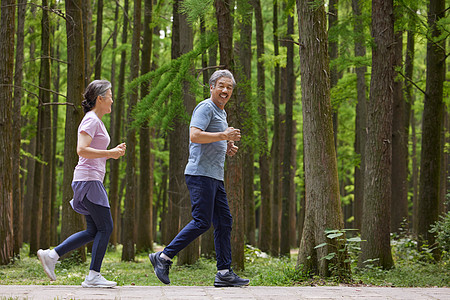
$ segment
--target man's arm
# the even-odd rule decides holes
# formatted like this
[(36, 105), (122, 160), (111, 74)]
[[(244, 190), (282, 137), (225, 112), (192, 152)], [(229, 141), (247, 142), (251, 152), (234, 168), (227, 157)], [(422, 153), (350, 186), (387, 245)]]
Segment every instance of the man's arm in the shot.
[(228, 127), (225, 131), (221, 132), (207, 132), (200, 129), (196, 127), (190, 127), (190, 138), (191, 142), (201, 144), (211, 143), (224, 140), (235, 141), (239, 141), (241, 137), (240, 130), (232, 127)]

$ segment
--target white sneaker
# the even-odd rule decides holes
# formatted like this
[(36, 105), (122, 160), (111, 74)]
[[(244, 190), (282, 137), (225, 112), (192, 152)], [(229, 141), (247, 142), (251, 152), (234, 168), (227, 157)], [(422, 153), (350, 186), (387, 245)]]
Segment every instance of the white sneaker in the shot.
[(55, 260), (49, 257), (50, 249), (44, 250), (40, 249), (37, 251), (37, 255), (43, 267), (45, 272), (50, 279), (50, 280), (54, 281), (56, 280), (55, 267), (57, 260)]
[(117, 283), (113, 281), (109, 281), (104, 278), (101, 274), (98, 274), (98, 275), (91, 279), (87, 278), (90, 276), (86, 276), (85, 281), (81, 283), (82, 287), (89, 288), (97, 287), (110, 288), (114, 287), (118, 284)]

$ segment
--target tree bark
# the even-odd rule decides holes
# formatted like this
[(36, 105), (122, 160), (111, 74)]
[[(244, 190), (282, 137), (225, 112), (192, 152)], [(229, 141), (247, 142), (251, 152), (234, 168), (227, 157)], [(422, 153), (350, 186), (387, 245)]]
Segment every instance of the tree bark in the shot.
[[(65, 0), (66, 13), (67, 55), (68, 59), (67, 74), (67, 102), (74, 104), (66, 108), (66, 119), (64, 153), (64, 169), (63, 186), (62, 213), (61, 240), (65, 239), (72, 234), (84, 228), (82, 216), (74, 211), (71, 207), (69, 203), (73, 196), (71, 185), (74, 169), (78, 161), (78, 157), (76, 152), (77, 140), (77, 128), (82, 118), (81, 103), (83, 99), (83, 95), (85, 83), (83, 27), (82, 0)], [(82, 262), (86, 260), (85, 247), (78, 248), (78, 256)]]
[[(285, 124), (284, 128), (285, 136), (284, 141), (282, 171), (282, 207), (281, 228), (280, 251), (280, 256), (290, 257), (290, 233), (289, 216), (291, 197), (291, 168), (293, 168), (295, 163), (292, 160), (293, 128), (293, 107), (295, 87), (294, 64), (294, 46), (293, 42), (286, 42), (287, 52), (286, 69), (287, 81), (287, 85), (285, 101)], [(292, 36), (294, 32), (294, 20), (289, 14), (288, 19), (287, 39), (293, 41)]]
[[(334, 144), (331, 103), (330, 98), (329, 60), (327, 46), (326, 16), (324, 6), (313, 5), (310, 1), (297, 0), (298, 21), (300, 36), (300, 58), (303, 117), (305, 176), (306, 200), (304, 227), (298, 255), (297, 266), (303, 265), (303, 271), (328, 277), (331, 273), (329, 267), (330, 263), (336, 266), (338, 276), (348, 276), (351, 267), (345, 261), (347, 256), (343, 248), (345, 241), (338, 239), (327, 239), (325, 230), (330, 229), (338, 230), (343, 228), (343, 223), (339, 195), (339, 189), (336, 154)], [(321, 259), (332, 252), (338, 254), (331, 260)], [(327, 242), (327, 246), (315, 249), (315, 246)]]
[[(126, 181), (126, 196), (123, 229), (123, 243), (122, 260), (125, 261), (134, 261), (135, 255), (135, 224), (134, 220), (135, 216), (135, 208), (137, 188), (136, 185), (136, 130), (130, 126), (133, 121), (132, 111), (137, 103), (138, 97), (138, 91), (134, 91), (130, 94), (130, 98), (127, 115), (127, 155), (127, 161), (126, 172), (127, 176)], [(141, 27), (141, 0), (134, 0), (133, 29), (132, 48), (131, 52), (130, 73), (130, 81), (131, 81), (139, 76), (139, 58)]]
[(17, 39), (16, 44), (15, 70), (14, 77), (14, 90), (13, 111), (12, 116), (13, 120), (12, 141), (12, 164), (12, 176), (13, 195), (12, 193), (14, 215), (13, 216), (14, 238), (14, 255), (19, 256), (23, 241), (23, 193), (20, 182), (20, 159), (21, 137), (21, 127), (22, 123), (21, 112), (21, 102), (23, 94), (22, 86), (23, 78), (24, 50), (24, 29), (26, 5), (27, 1), (25, 0), (19, 0), (17, 8), (17, 30), (16, 35)]
[[(367, 87), (365, 78), (365, 74), (367, 70), (367, 66), (359, 66), (356, 68), (357, 84), (357, 99), (355, 125), (355, 153), (360, 155), (360, 165), (355, 167), (354, 192), (353, 214), (354, 218), (354, 228), (361, 230), (363, 204), (364, 200), (364, 181), (365, 159), (366, 127), (367, 110), (366, 99), (366, 93)], [(354, 49), (355, 55), (357, 57), (364, 57), (366, 54), (366, 50), (364, 40), (364, 31), (360, 1), (362, 0), (352, 0), (352, 9), (355, 16), (354, 30), (356, 34)]]
[(359, 262), (360, 266), (365, 265), (371, 258), (376, 260), (370, 263), (388, 270), (393, 266), (393, 262), (390, 245), (391, 169), (392, 157), (392, 116), (394, 73), (393, 65), (394, 53), (394, 34), (393, 1), (372, 0), (372, 36), (374, 40), (372, 52), (372, 73), (370, 89), (370, 100), (368, 104), (366, 155), (365, 161), (366, 165), (365, 178), (371, 180), (365, 180), (365, 192), (363, 210), (363, 220), (361, 232), (362, 240), (368, 241), (361, 244), (362, 251)]
[[(136, 247), (137, 251), (153, 251), (152, 209), (153, 197), (153, 169), (154, 169), (151, 151), (152, 147), (151, 140), (151, 133), (155, 130), (151, 130), (146, 126), (140, 127), (140, 173), (138, 221)], [(141, 66), (141, 74), (145, 74), (150, 71), (151, 67), (152, 47), (152, 40), (153, 34), (150, 26), (152, 21), (152, 14), (153, 0), (145, 0), (144, 14), (143, 45), (142, 59)], [(149, 88), (148, 84), (143, 84), (141, 88), (141, 98), (149, 93)]]
[(103, 44), (102, 46), (103, 18), (103, 0), (97, 0), (97, 14), (95, 42), (95, 56), (94, 60), (95, 64), (94, 69), (95, 67), (94, 79), (101, 79), (102, 61), (102, 50)]
[[(403, 222), (408, 219), (408, 186), (407, 182), (408, 172), (408, 140), (409, 122), (407, 123), (409, 119), (406, 109), (406, 105), (405, 101), (402, 81), (398, 79), (394, 83), (392, 134), (392, 170), (391, 179), (392, 183), (391, 200), (391, 232), (399, 232)], [(394, 66), (402, 68), (402, 55), (403, 45), (402, 38), (403, 32), (399, 31), (395, 33), (395, 43)], [(399, 77), (396, 71), (396, 78)]]
[[(42, 189), (40, 202), (42, 202), (42, 217), (39, 241), (39, 247), (46, 249), (50, 247), (51, 229), (51, 202), (52, 172), (52, 121), (51, 114), (52, 108), (50, 105), (42, 106), (40, 105), (39, 109), (42, 110), (42, 144), (43, 155), (42, 157), (45, 163), (43, 166), (43, 172)], [(48, 10), (44, 9), (42, 11), (41, 57), (41, 65), (39, 86), (48, 90), (51, 88), (51, 68), (50, 59), (51, 55), (50, 34), (51, 36), (50, 29), (51, 30)], [(40, 93), (39, 93), (42, 104), (51, 103), (51, 97), (50, 92), (40, 88)], [(48, 7), (48, 0), (42, 0), (42, 7)]]
[(14, 254), (13, 211), (12, 152), (12, 111), (14, 59), (14, 43), (15, 21), (15, 1), (9, 0), (1, 0), (0, 33), (1, 40), (0, 45), (0, 76), (1, 80), (0, 85), (0, 136), (1, 146), (0, 165), (2, 166), (0, 170), (0, 212), (1, 216), (0, 227), (0, 265), (5, 265), (10, 263)]
[[(121, 219), (119, 201), (120, 203), (119, 192), (119, 180), (120, 160), (109, 159), (110, 167), (110, 185), (109, 196), (112, 218), (113, 218), (114, 226), (113, 231), (111, 235), (110, 242), (113, 245), (117, 245), (119, 238), (119, 229), (121, 226)], [(127, 50), (121, 50), (121, 60), (119, 73), (117, 97), (116, 97), (114, 105), (114, 125), (112, 130), (111, 145), (118, 145), (122, 138), (121, 132), (123, 123), (122, 118), (124, 110), (124, 98), (125, 70), (127, 62)], [(123, 19), (122, 45), (126, 44), (128, 39), (128, 19), (125, 15)], [(129, 4), (128, 0), (125, 0), (123, 9), (126, 16), (128, 13), (128, 8)]]
[(83, 27), (84, 56), (85, 84), (86, 87), (90, 83), (91, 79), (92, 72), (91, 67), (91, 55), (90, 51), (92, 24), (92, 1), (82, 1)]
[[(435, 235), (429, 232), (430, 225), (435, 223), (438, 219), (439, 207), (439, 191), (441, 159), (441, 149), (440, 151), (442, 123), (444, 107), (443, 104), (443, 84), (445, 77), (445, 40), (441, 40), (437, 42), (431, 39), (441, 36), (441, 31), (437, 23), (441, 18), (444, 18), (445, 4), (445, 0), (431, 0), (429, 5), (428, 18), (428, 24), (430, 32), (427, 44), (427, 52), (426, 59), (427, 63), (426, 86), (426, 90), (422, 123), (422, 146), (420, 172), (420, 180), (418, 209), (419, 213), (418, 220), (419, 249), (424, 243), (433, 248), (435, 241)], [(437, 249), (433, 252), (436, 260), (440, 257)]]
[[(191, 211), (191, 203), (189, 197), (189, 193), (186, 185), (183, 181), (184, 173), (184, 169), (188, 161), (189, 153), (189, 124), (185, 121), (183, 122), (180, 117), (180, 125), (177, 130), (179, 134), (178, 137), (178, 143), (180, 147), (181, 163), (179, 172), (182, 183), (178, 190), (181, 192), (181, 208), (180, 213), (182, 226), (187, 224), (192, 220)], [(180, 36), (180, 55), (186, 54), (193, 49), (193, 31), (191, 25), (188, 23), (186, 14), (179, 14)], [(193, 264), (199, 259), (199, 249), (200, 243), (199, 239), (196, 239), (178, 254), (178, 265), (189, 264)], [(184, 108), (187, 114), (191, 116), (196, 104), (195, 97), (190, 91), (190, 84), (186, 80), (183, 84), (183, 96)], [(191, 71), (193, 74), (193, 66), (191, 66)]]

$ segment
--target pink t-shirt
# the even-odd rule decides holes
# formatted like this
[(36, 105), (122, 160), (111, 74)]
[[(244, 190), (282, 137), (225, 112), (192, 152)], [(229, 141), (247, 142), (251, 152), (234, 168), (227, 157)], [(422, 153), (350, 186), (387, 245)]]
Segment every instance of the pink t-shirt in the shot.
[[(90, 147), (101, 150), (106, 150), (110, 142), (110, 137), (103, 123), (93, 111), (88, 111), (85, 115), (78, 128), (78, 134), (85, 131), (92, 139)], [(73, 181), (99, 181), (103, 182), (106, 169), (106, 157), (93, 159), (89, 159), (79, 156), (79, 160), (74, 172)]]

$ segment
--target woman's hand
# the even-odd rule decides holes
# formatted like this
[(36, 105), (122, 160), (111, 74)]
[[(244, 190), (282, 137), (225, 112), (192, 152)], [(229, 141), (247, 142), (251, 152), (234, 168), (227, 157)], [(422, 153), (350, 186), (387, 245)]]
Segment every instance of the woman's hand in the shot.
[(117, 159), (125, 154), (126, 149), (126, 145), (125, 143), (121, 143), (114, 148), (109, 150), (110, 154), (109, 158)]

